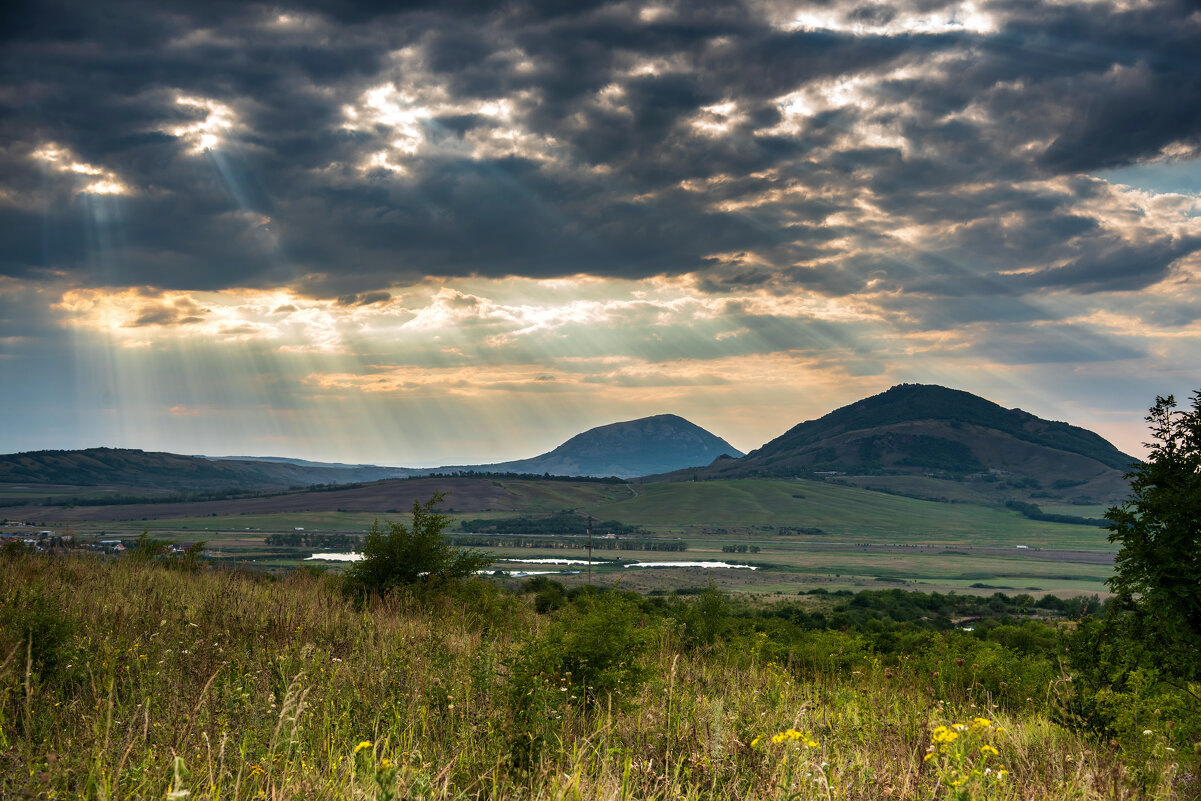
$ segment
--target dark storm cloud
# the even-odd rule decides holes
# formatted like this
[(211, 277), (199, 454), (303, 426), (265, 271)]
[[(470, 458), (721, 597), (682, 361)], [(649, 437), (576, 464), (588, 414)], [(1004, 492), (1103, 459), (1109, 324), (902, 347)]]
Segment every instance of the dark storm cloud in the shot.
[[(278, 5), (212, 2), (189, 6), (61, 0), (9, 8), (1, 26), (0, 148), (0, 273), (35, 278), (53, 270), (80, 284), (195, 289), (288, 284), (354, 304), (425, 275), (553, 276), (580, 273), (627, 277), (698, 272), (703, 289), (804, 286), (831, 294), (852, 294), (869, 286), (958, 297), (990, 292), (1136, 290), (1160, 281), (1201, 242), (1159, 231), (1136, 235), (1097, 215), (1097, 188), (1073, 174), (1201, 147), (1201, 67), (1194, 53), (1201, 25), (1185, 4), (1161, 3), (1124, 11), (1002, 0), (985, 5), (993, 30), (904, 28), (908, 14), (954, 14), (950, 4), (826, 4), (846, 26), (785, 28), (769, 4), (687, 3), (643, 16), (637, 5), (596, 2), (479, 4), (314, 2)], [(364, 93), (380, 86), (428, 110), (408, 128), (384, 112), (348, 125), (347, 105), (367, 115)], [(80, 194), (93, 174), (72, 172), (69, 161), (112, 177), (130, 190), (124, 194)], [(197, 155), (199, 127), (217, 119), (209, 103), (228, 110), (230, 128), (213, 128), (221, 143)], [(780, 101), (796, 92), (819, 107), (793, 114)], [(49, 142), (68, 154), (54, 164), (33, 156)], [(924, 230), (920, 243), (895, 239), (896, 226)], [(399, 169), (367, 163), (383, 152)], [(503, 115), (484, 106), (507, 102)]]

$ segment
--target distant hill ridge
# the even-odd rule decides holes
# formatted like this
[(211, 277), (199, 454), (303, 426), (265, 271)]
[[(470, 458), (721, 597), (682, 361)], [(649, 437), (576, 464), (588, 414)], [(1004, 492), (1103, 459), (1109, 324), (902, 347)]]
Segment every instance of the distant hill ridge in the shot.
[(743, 454), (723, 439), (677, 415), (662, 414), (596, 427), (573, 437), (549, 452), (527, 459), (471, 467), (439, 469), (468, 469), (522, 473), (549, 473), (553, 475), (634, 477), (705, 465), (724, 455), (739, 457)]
[(742, 452), (704, 429), (676, 415), (664, 414), (596, 427), (575, 436), (553, 450), (533, 458), (499, 463), (418, 468), (312, 462), (281, 457), (206, 457), (118, 448), (94, 448), (74, 451), (50, 450), (0, 455), (0, 483), (21, 483), (90, 486), (111, 485), (176, 490), (275, 489), (323, 484), (346, 484), (460, 471), (633, 478), (637, 476), (709, 464), (720, 455), (742, 456)]
[(872, 475), (908, 474), (957, 480), (997, 481), (1015, 489), (1073, 490), (1062, 497), (1110, 499), (1124, 495), (1126, 487), (1122, 474), (1135, 460), (1095, 433), (1066, 423), (1045, 420), (1019, 409), (1009, 409), (967, 392), (935, 385), (902, 384), (798, 425), (740, 459), (721, 461), (701, 470), (686, 470), (649, 478), (653, 480), (682, 480), (768, 476), (783, 477), (822, 474)]
[(1020, 440), (1088, 457), (1114, 469), (1124, 470), (1135, 460), (1095, 433), (1068, 423), (1044, 420), (1020, 409), (1006, 409), (998, 404), (967, 392), (935, 385), (899, 384), (884, 392), (840, 408), (818, 419), (801, 423), (749, 455), (762, 454), (804, 447), (843, 432), (924, 420), (935, 420), (971, 424), (1004, 432)]
[(244, 461), (229, 459), (216, 460), (163, 452), (101, 447), (79, 450), (49, 450), (0, 455), (0, 482), (89, 486), (116, 485), (166, 489), (211, 490), (237, 487), (254, 488), (282, 488), (330, 483), (345, 483), (377, 480), (406, 474), (403, 469), (374, 467), (360, 468), (315, 467), (266, 460)]

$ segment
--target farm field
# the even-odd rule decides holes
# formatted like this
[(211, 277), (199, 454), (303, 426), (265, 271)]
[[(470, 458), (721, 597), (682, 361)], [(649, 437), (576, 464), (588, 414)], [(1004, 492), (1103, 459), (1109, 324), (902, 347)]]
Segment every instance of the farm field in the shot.
[(750, 536), (778, 531), (780, 527), (820, 528), (826, 537), (876, 544), (984, 545), (994, 547), (1067, 547), (1084, 550), (1110, 550), (1103, 529), (1029, 520), (1010, 510), (972, 504), (933, 502), (823, 482), (776, 479), (740, 479), (725, 481), (644, 485), (638, 487), (639, 496), (606, 504), (583, 507), (581, 511), (627, 523), (641, 525), (666, 534), (692, 535), (707, 529), (736, 529)]
[(0, 517), (67, 522), (129, 521), (286, 514), (299, 515), (316, 512), (364, 512), (368, 518), (386, 514), (403, 514), (415, 500), (425, 501), (435, 490), (446, 493), (443, 511), (463, 513), (494, 512), (548, 512), (590, 504), (602, 504), (630, 497), (633, 491), (628, 485), (617, 483), (570, 481), (501, 480), (477, 478), (421, 478), (390, 480), (325, 489), (290, 492), (264, 496), (192, 502), (69, 507), (32, 505), (0, 506)]
[[(1111, 569), (1113, 549), (1103, 528), (1029, 520), (1009, 509), (970, 503), (937, 502), (819, 481), (764, 479), (648, 484), (454, 478), (387, 481), (338, 489), (206, 502), (80, 507), (39, 506), (22, 509), (34, 523), (83, 536), (135, 537), (147, 528), (155, 538), (176, 542), (207, 541), (210, 553), (223, 561), (244, 562), (260, 569), (282, 570), (296, 566), (316, 551), (348, 548), (268, 546), (264, 541), (270, 534), (362, 534), (375, 520), (406, 522), (409, 505), (437, 490), (448, 492), (443, 510), (454, 510), (449, 534), (455, 537), (461, 520), (538, 515), (570, 509), (595, 516), (599, 537), (607, 519), (645, 528), (654, 536), (688, 543), (686, 552), (596, 550), (596, 558), (630, 561), (726, 561), (757, 566), (757, 570), (678, 568), (636, 569), (613, 566), (594, 569), (594, 582), (644, 591), (713, 584), (731, 592), (794, 595), (820, 585), (834, 588), (901, 587), (931, 591), (1056, 593), (1062, 595), (1102, 593)], [(500, 557), (583, 557), (582, 541), (564, 537), (563, 549), (484, 548)], [(1048, 507), (1046, 511), (1094, 517), (1092, 507)], [(570, 573), (561, 578), (568, 585), (586, 580)], [(523, 570), (519, 563), (503, 563), (497, 568)], [(11, 507), (0, 516), (18, 517)]]

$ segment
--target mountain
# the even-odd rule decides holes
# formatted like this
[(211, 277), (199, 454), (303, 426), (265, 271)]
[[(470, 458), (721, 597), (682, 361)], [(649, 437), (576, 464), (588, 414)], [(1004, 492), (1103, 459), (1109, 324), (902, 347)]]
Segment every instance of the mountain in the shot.
[(0, 456), (0, 483), (138, 487), (177, 490), (275, 489), (315, 485), (355, 483), (460, 471), (529, 473), (574, 476), (616, 476), (625, 478), (708, 464), (721, 455), (742, 456), (741, 452), (703, 429), (675, 415), (667, 414), (598, 427), (577, 435), (550, 452), (533, 458), (492, 464), (419, 468), (389, 467), (312, 462), (281, 457), (202, 457), (130, 449), (96, 448), (72, 451), (34, 451)]
[[(903, 384), (798, 425), (739, 460), (724, 460), (699, 472), (699, 478), (727, 478), (753, 476), (810, 476), (816, 473), (876, 474), (908, 474), (1001, 483), (1027, 488), (1067, 489), (1091, 484), (1106, 497), (1125, 486), (1120, 475), (1136, 460), (1091, 431), (1065, 423), (1045, 420), (1019, 409), (1009, 409), (967, 392), (934, 385)], [(669, 478), (692, 478), (690, 470)]]
[(466, 470), (582, 476), (614, 476), (627, 478), (706, 465), (723, 456), (743, 456), (741, 452), (722, 439), (677, 415), (664, 414), (596, 427), (573, 437), (551, 451), (532, 458), (470, 467), (446, 467), (439, 470)]
[(74, 451), (52, 450), (0, 455), (0, 483), (20, 483), (89, 486), (101, 485), (166, 489), (206, 490), (283, 488), (318, 484), (358, 482), (408, 475), (408, 471), (399, 468), (310, 466), (274, 461), (211, 460), (206, 458), (132, 449), (94, 448)]

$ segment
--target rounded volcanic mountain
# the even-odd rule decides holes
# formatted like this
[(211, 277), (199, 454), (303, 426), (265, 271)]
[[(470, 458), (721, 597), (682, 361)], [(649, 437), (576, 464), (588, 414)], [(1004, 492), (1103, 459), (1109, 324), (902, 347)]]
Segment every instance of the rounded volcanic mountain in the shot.
[(633, 477), (708, 465), (721, 456), (741, 457), (742, 453), (723, 439), (675, 414), (663, 414), (597, 427), (574, 436), (553, 450), (534, 458), (484, 466), (491, 470), (524, 473), (549, 473), (553, 475)]

